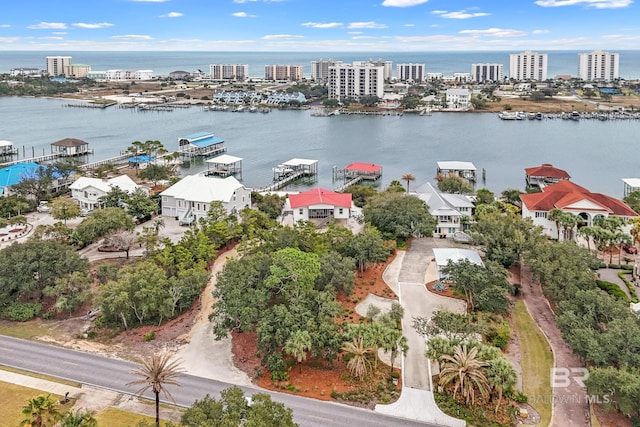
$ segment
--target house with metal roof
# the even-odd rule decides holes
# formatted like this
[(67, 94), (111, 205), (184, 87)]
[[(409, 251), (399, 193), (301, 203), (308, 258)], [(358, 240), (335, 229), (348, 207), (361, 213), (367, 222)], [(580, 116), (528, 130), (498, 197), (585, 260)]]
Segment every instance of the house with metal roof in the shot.
[(19, 163), (0, 169), (0, 194), (5, 197), (11, 194), (10, 186), (11, 187), (19, 183), (24, 179), (38, 176), (37, 172), (42, 166), (34, 162), (28, 162), (24, 163)]
[(285, 215), (289, 214), (293, 215), (294, 222), (310, 220), (323, 220), (331, 218), (348, 220), (350, 216), (353, 206), (351, 193), (339, 193), (323, 188), (316, 188), (297, 194), (290, 194), (285, 204), (284, 211)]
[[(522, 217), (531, 219), (535, 225), (542, 227), (543, 233), (553, 238), (558, 238), (558, 226), (555, 222), (548, 219), (548, 214), (551, 210), (556, 209), (575, 215), (580, 219), (579, 225), (592, 226), (599, 217), (618, 216), (626, 223), (629, 219), (639, 216), (631, 208), (621, 201), (600, 193), (594, 193), (568, 180), (563, 180), (544, 187), (541, 192), (519, 195), (522, 202)], [(568, 230), (567, 238), (574, 236), (573, 230)], [(564, 233), (560, 233), (561, 240)]]
[(473, 213), (474, 205), (467, 196), (459, 194), (449, 194), (440, 192), (435, 186), (428, 182), (414, 189), (415, 194), (427, 204), (430, 213), (437, 221), (436, 229), (434, 235), (442, 237), (453, 237), (454, 234), (460, 231), (464, 231), (465, 225), (471, 218)]
[(212, 203), (217, 201), (221, 202), (228, 213), (234, 214), (245, 208), (251, 208), (251, 190), (247, 188), (232, 176), (221, 178), (207, 176), (203, 174), (198, 174), (185, 177), (161, 193), (162, 215), (176, 217), (182, 224), (186, 225), (206, 216)]
[(210, 132), (203, 131), (205, 132), (199, 132), (178, 138), (179, 151), (180, 155), (189, 157), (206, 156), (215, 156), (226, 152), (226, 147), (224, 147), (224, 140)]
[(127, 175), (121, 175), (112, 178), (106, 179), (87, 177), (81, 177), (74, 181), (70, 186), (71, 196), (79, 205), (83, 209), (90, 211), (100, 208), (100, 198), (104, 196), (116, 187), (130, 194), (140, 189), (146, 193), (149, 191), (146, 187), (139, 186)]

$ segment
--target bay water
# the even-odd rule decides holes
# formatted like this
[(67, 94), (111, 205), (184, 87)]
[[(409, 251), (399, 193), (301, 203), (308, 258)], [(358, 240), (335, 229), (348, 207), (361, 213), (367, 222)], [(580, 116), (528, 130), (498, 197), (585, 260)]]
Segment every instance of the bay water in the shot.
[[(428, 181), (434, 182), (437, 161), (456, 160), (473, 162), (479, 171), (486, 169), (486, 183), (479, 179), (477, 188), (486, 187), (497, 194), (508, 188), (524, 189), (524, 168), (549, 163), (566, 170), (574, 182), (593, 191), (621, 198), (623, 190), (622, 178), (639, 177), (640, 120), (544, 120), (502, 121), (493, 113), (435, 113), (431, 115), (375, 116), (341, 115), (330, 117), (312, 117), (309, 110), (274, 110), (268, 114), (237, 113), (204, 111), (199, 107), (161, 111), (139, 112), (114, 106), (106, 109), (64, 108), (71, 100), (7, 97), (0, 99), (0, 139), (11, 140), (20, 151), (20, 157), (49, 153), (51, 143), (64, 138), (78, 138), (88, 142), (94, 153), (88, 161), (96, 161), (117, 155), (134, 141), (160, 140), (169, 151), (177, 151), (179, 137), (201, 131), (210, 131), (224, 139), (228, 154), (243, 158), (243, 182), (249, 187), (255, 188), (271, 183), (272, 168), (292, 158), (318, 159), (319, 171), (316, 183), (292, 185), (289, 189), (304, 189), (317, 185), (330, 189), (339, 186), (333, 179), (333, 168), (342, 168), (352, 162), (376, 163), (383, 167), (382, 187), (408, 172), (415, 174), (415, 185)], [(206, 170), (207, 165), (199, 161), (182, 170), (183, 175)]]

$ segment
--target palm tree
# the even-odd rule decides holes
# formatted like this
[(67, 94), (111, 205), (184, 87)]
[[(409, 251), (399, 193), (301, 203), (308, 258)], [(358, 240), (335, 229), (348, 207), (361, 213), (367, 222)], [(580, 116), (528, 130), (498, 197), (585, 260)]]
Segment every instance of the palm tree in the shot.
[(492, 360), (489, 364), (487, 371), (487, 377), (489, 382), (494, 389), (498, 391), (498, 402), (494, 411), (497, 413), (502, 399), (503, 391), (514, 387), (517, 382), (517, 375), (514, 369), (506, 359), (499, 357), (499, 358)]
[(594, 235), (594, 231), (593, 227), (589, 226), (583, 226), (585, 227), (581, 227), (578, 231), (578, 235), (582, 237), (586, 240), (588, 248), (588, 252), (591, 253), (590, 245), (591, 241), (591, 237)]
[(402, 175), (402, 180), (407, 182), (407, 193), (409, 193), (409, 186), (410, 182), (412, 182), (416, 180), (415, 176), (411, 173), (406, 173)]
[(577, 226), (579, 221), (578, 217), (570, 213), (563, 213), (560, 217), (559, 221), (561, 226), (563, 227), (563, 240), (574, 240), (573, 228)]
[(488, 366), (488, 363), (477, 356), (478, 348), (474, 347), (469, 351), (466, 345), (462, 346), (458, 345), (454, 349), (454, 355), (442, 355), (443, 365), (440, 374), (439, 385), (443, 387), (454, 382), (454, 391), (453, 395), (454, 400), (459, 389), (464, 399), (466, 404), (473, 404), (475, 400), (475, 391), (478, 390), (483, 397), (487, 396), (489, 388), (489, 384), (484, 372), (484, 368)]
[(557, 230), (557, 240), (560, 240), (560, 220), (563, 213), (563, 211), (559, 209), (555, 208), (553, 208), (548, 212), (547, 219), (555, 223)]
[(60, 427), (97, 427), (98, 425), (97, 421), (94, 417), (93, 412), (89, 411), (83, 411), (79, 410), (77, 411), (68, 412), (63, 418)]
[(302, 368), (301, 363), (306, 359), (307, 353), (312, 347), (312, 340), (308, 331), (304, 330), (296, 330), (286, 342), (284, 348), (285, 353), (295, 357), (299, 366), (300, 372), (302, 374)]
[(161, 391), (164, 396), (174, 401), (174, 399), (166, 388), (167, 385), (181, 386), (177, 379), (184, 371), (179, 365), (179, 361), (175, 360), (172, 361), (170, 354), (165, 352), (158, 355), (154, 355), (149, 359), (143, 361), (143, 366), (131, 372), (131, 373), (140, 378), (126, 384), (128, 385), (144, 385), (135, 394), (142, 394), (151, 389), (155, 395), (156, 421), (156, 427), (160, 427), (159, 408), (159, 395)]
[(364, 346), (364, 339), (354, 337), (352, 342), (348, 342), (344, 343), (342, 350), (352, 355), (351, 359), (347, 362), (347, 367), (356, 378), (362, 379), (367, 373), (370, 363), (367, 356), (371, 352), (371, 348)]
[(22, 426), (41, 427), (51, 427), (62, 417), (57, 408), (59, 402), (48, 394), (43, 394), (31, 399), (28, 399), (23, 407), (21, 412), (23, 416), (25, 416), (20, 425)]
[(630, 231), (630, 233), (633, 238), (633, 244), (635, 245), (639, 243), (640, 241), (640, 218), (636, 217), (631, 220), (632, 227)]

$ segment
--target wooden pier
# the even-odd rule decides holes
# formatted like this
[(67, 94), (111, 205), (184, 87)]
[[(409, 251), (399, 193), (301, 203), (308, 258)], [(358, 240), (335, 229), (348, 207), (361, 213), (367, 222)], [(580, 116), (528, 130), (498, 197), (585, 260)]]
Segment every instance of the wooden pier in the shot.
[(335, 188), (334, 191), (337, 192), (342, 192), (349, 187), (357, 184), (364, 179), (363, 178), (362, 176), (358, 176), (354, 178)]
[(340, 192), (352, 185), (356, 185), (362, 181), (372, 181), (377, 182), (382, 176), (382, 166), (368, 163), (351, 163), (343, 169), (338, 169), (336, 165), (333, 168), (333, 180), (344, 180), (344, 183), (335, 189), (336, 192)]

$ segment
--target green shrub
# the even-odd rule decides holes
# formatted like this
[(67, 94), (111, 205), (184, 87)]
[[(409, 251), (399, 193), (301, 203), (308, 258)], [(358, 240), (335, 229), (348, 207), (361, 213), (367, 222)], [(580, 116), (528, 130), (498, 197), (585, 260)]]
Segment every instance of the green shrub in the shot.
[(631, 302), (634, 303), (638, 303), (638, 297), (634, 286), (626, 279), (625, 275), (630, 274), (630, 273), (626, 271), (622, 271), (618, 273), (618, 277), (624, 282), (628, 289), (631, 296)]
[(496, 330), (495, 335), (491, 341), (491, 344), (503, 350), (507, 345), (509, 341), (511, 333), (509, 324), (506, 322), (501, 323)]
[(152, 331), (145, 334), (144, 334), (143, 338), (145, 342), (147, 342), (155, 339), (156, 337), (156, 336), (155, 332)]
[(26, 321), (31, 319), (38, 315), (42, 309), (42, 305), (39, 303), (28, 303), (14, 302), (2, 310), (2, 317), (6, 318), (13, 321)]
[(596, 282), (599, 288), (606, 292), (616, 300), (628, 301), (628, 298), (626, 294), (617, 284), (601, 280), (597, 280)]

